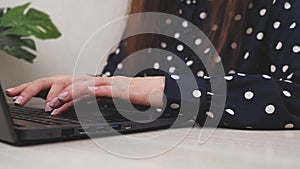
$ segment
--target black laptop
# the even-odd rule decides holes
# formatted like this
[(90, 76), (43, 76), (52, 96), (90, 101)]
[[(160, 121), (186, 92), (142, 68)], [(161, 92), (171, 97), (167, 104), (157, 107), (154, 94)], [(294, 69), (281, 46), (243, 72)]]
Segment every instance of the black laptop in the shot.
[[(152, 121), (153, 115), (161, 112), (154, 110), (148, 115), (143, 114), (140, 118), (141, 122), (129, 120), (122, 115), (119, 110), (116, 109), (110, 98), (100, 98), (96, 103), (101, 111), (102, 119), (97, 116), (94, 116), (98, 118), (93, 118), (93, 113), (100, 113), (98, 112), (89, 112), (89, 109), (80, 110), (82, 114), (86, 114), (88, 118), (84, 118), (79, 121), (74, 109), (72, 107), (60, 116), (56, 117), (50, 116), (49, 112), (45, 112), (43, 109), (24, 107), (19, 107), (12, 104), (7, 104), (2, 88), (0, 83), (0, 140), (7, 143), (15, 145), (27, 145), (44, 143), (79, 139), (91, 137), (110, 136), (117, 132), (123, 134), (160, 129), (167, 128), (171, 126), (177, 118), (177, 115), (165, 113), (162, 113), (159, 117)], [(138, 117), (139, 110), (136, 112), (126, 112), (129, 113), (136, 113)], [(145, 119), (151, 121), (150, 123), (145, 123)], [(83, 100), (80, 104), (85, 104)]]

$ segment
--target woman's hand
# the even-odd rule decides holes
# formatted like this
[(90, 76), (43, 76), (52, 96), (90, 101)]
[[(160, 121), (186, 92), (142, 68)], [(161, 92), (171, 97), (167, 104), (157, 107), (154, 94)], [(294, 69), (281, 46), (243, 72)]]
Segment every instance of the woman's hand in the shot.
[(9, 96), (14, 97), (15, 104), (22, 106), (26, 104), (29, 100), (43, 90), (50, 90), (47, 96), (45, 110), (49, 112), (53, 110), (52, 115), (58, 115), (78, 101), (84, 98), (91, 97), (92, 95), (97, 96), (120, 98), (120, 99), (129, 100), (136, 104), (159, 106), (162, 106), (163, 102), (163, 92), (165, 85), (165, 77), (156, 77), (134, 78), (120, 76), (107, 78), (105, 77), (94, 77), (86, 76), (76, 77), (60, 75), (39, 79), (13, 88), (7, 89), (5, 93)]
[[(19, 86), (12, 88), (6, 90), (6, 94), (11, 97), (13, 97), (14, 103), (20, 106), (22, 106), (26, 104), (31, 98), (35, 96), (40, 92), (44, 90), (50, 90), (47, 96), (46, 101), (47, 105), (48, 105), (50, 101), (56, 97), (61, 91), (72, 83), (72, 76), (56, 75), (56, 76), (45, 78), (38, 79), (28, 83), (23, 84)], [(49, 111), (50, 108), (46, 106), (45, 110)]]

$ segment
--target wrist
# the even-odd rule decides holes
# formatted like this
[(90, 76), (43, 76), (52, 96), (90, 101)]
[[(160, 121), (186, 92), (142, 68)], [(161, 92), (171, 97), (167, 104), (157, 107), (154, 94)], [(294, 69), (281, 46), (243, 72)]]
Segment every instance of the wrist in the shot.
[(163, 102), (165, 83), (165, 77), (163, 76), (154, 76), (152, 77), (141, 77), (133, 78), (130, 85), (130, 100), (134, 102), (139, 104), (150, 105), (157, 107), (161, 107), (163, 106)]

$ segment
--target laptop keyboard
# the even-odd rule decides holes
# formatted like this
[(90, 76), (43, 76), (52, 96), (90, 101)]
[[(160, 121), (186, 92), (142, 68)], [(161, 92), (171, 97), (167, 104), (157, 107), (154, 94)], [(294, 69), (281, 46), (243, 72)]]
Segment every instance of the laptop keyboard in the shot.
[[(98, 124), (105, 123), (124, 122), (128, 122), (129, 120), (125, 118), (121, 115), (119, 113), (115, 113), (116, 111), (115, 109), (106, 107), (105, 109), (101, 108), (102, 109), (101, 113), (103, 117), (104, 118), (99, 118), (99, 115), (91, 113), (86, 113), (86, 117), (82, 117), (80, 123), (75, 112), (74, 111), (70, 112), (71, 111), (61, 114), (63, 115), (57, 116), (51, 116), (50, 113), (46, 112), (42, 109), (26, 107), (18, 107), (10, 103), (9, 108), (10, 111), (12, 119), (23, 120), (40, 124), (47, 125), (83, 125)], [(170, 118), (169, 114), (165, 114), (160, 118)], [(140, 118), (142, 119), (145, 117), (143, 116)]]
[(119, 116), (107, 115), (105, 116), (105, 120), (103, 119), (99, 119), (99, 116), (93, 115), (89, 112), (88, 116), (83, 118), (84, 120), (80, 121), (82, 122), (80, 123), (75, 113), (72, 113), (68, 112), (56, 117), (57, 116), (52, 116), (48, 113), (41, 109), (25, 107), (18, 107), (13, 105), (9, 105), (9, 109), (11, 113), (11, 117), (14, 119), (23, 120), (36, 123), (47, 125), (78, 125), (80, 124), (84, 125), (91, 124), (95, 124), (111, 122), (119, 122), (128, 121), (128, 120)]
[(23, 120), (36, 123), (47, 125), (69, 125), (80, 124), (75, 114), (73, 115), (66, 116), (62, 117), (55, 117), (46, 112), (42, 109), (33, 108), (25, 107), (18, 107), (11, 105), (9, 107), (12, 119), (13, 118), (14, 119)]

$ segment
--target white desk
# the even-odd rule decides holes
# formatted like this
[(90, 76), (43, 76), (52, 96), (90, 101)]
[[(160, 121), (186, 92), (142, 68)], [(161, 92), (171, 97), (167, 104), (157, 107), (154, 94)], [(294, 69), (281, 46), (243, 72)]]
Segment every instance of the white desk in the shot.
[[(172, 150), (164, 154), (154, 158), (139, 160), (134, 160), (117, 157), (101, 149), (90, 140), (84, 140), (51, 144), (26, 147), (15, 147), (0, 143), (0, 168), (3, 169), (98, 169), (102, 168), (113, 169), (159, 169), (163, 168), (178, 169), (261, 169), (300, 169), (300, 131), (242, 131), (218, 129), (211, 139), (205, 145), (198, 145), (199, 128), (195, 128), (181, 144)], [(174, 130), (174, 132), (168, 136), (171, 139), (177, 135), (181, 134), (181, 130)], [(154, 134), (154, 132), (147, 134)]]

